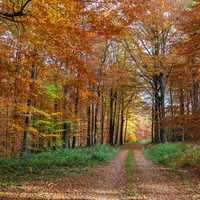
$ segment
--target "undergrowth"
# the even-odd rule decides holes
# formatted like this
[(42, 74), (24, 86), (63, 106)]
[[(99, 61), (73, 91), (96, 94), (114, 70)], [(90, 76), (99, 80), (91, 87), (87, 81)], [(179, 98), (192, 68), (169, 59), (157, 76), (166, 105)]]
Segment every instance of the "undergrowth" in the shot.
[(73, 174), (79, 173), (80, 169), (83, 169), (87, 167), (105, 162), (111, 159), (115, 155), (116, 155), (119, 149), (112, 147), (108, 145), (100, 145), (95, 147), (85, 148), (81, 148), (66, 150), (61, 149), (56, 151), (51, 151), (43, 152), (39, 154), (30, 154), (23, 157), (14, 157), (8, 160), (4, 159), (0, 159), (0, 185), (15, 184), (20, 184), (21, 180), (28, 179), (33, 179), (38, 178), (45, 179), (58, 177), (66, 175), (70, 173), (75, 173)]
[(166, 166), (174, 168), (190, 166), (199, 166), (200, 164), (200, 147), (193, 145), (186, 144), (180, 143), (170, 143), (168, 144), (161, 144), (155, 145), (150, 148), (145, 149), (145, 155), (150, 158), (153, 162), (157, 164), (161, 164)]

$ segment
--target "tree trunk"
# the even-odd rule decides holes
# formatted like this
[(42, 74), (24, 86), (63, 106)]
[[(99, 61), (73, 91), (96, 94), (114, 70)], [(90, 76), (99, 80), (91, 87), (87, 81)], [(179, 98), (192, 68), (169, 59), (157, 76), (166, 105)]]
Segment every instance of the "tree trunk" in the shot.
[(63, 132), (63, 147), (64, 149), (68, 148), (68, 139), (69, 125), (67, 122), (64, 122), (63, 127), (64, 131)]
[(113, 107), (114, 106), (113, 110), (114, 109), (113, 117), (112, 122), (111, 134), (112, 136), (112, 144), (114, 144), (114, 134), (116, 122), (116, 118), (117, 106), (117, 94), (116, 91), (113, 97), (113, 102), (114, 100), (113, 105), (114, 103)]
[(160, 93), (160, 135), (161, 143), (165, 143), (166, 141), (165, 129), (163, 125), (163, 121), (165, 117), (165, 91), (164, 80), (164, 76), (161, 72), (159, 77)]
[[(75, 102), (75, 115), (77, 116), (78, 115), (78, 111), (79, 97), (79, 90), (77, 87), (77, 92)], [(72, 148), (75, 148), (76, 146), (76, 135), (73, 135), (72, 142)], [(76, 128), (78, 128), (77, 126)]]
[(120, 118), (121, 106), (121, 102), (119, 102), (118, 105), (117, 119), (116, 127), (115, 134), (115, 144), (118, 144), (119, 132), (120, 122)]
[[(180, 92), (179, 98), (180, 108), (180, 116), (184, 116), (185, 112), (184, 96), (184, 91), (181, 87)], [(182, 141), (186, 140), (185, 139), (185, 135), (184, 130), (185, 132), (184, 127), (184, 122), (181, 122), (182, 136)]]
[[(97, 137), (98, 127), (97, 123), (98, 125), (98, 116), (99, 108), (99, 104), (97, 101), (95, 109), (94, 124), (94, 145), (96, 145), (97, 141)], [(100, 100), (100, 91), (98, 86), (97, 88), (97, 93)]]
[[(170, 95), (170, 105), (171, 119), (172, 119), (171, 126), (173, 123), (174, 116), (174, 112), (173, 105), (174, 107), (173, 103), (173, 100), (172, 89), (171, 88), (169, 89)], [(170, 130), (172, 134), (172, 139), (171, 137), (172, 141), (175, 141), (175, 132), (173, 127), (171, 128), (170, 129)]]
[(155, 107), (154, 103), (155, 104), (154, 99), (152, 99), (152, 100), (152, 116), (151, 129), (151, 137), (152, 143), (155, 143), (155, 137), (154, 133), (155, 133), (154, 127), (155, 123), (154, 121), (155, 119), (155, 109), (154, 111)]
[(125, 128), (124, 139), (124, 143), (126, 143), (127, 132), (128, 124), (128, 109), (127, 107), (126, 115), (126, 119)]
[(111, 88), (110, 93), (110, 116), (109, 121), (110, 119), (109, 126), (109, 144), (112, 145), (113, 145), (113, 100), (114, 102), (113, 95), (113, 91)]
[(87, 125), (87, 146), (91, 146), (91, 110), (90, 106), (88, 106), (87, 111), (88, 124)]
[(32, 81), (30, 85), (30, 97), (27, 101), (27, 110), (24, 122), (24, 130), (22, 146), (22, 152), (25, 153), (28, 151), (29, 139), (29, 131), (31, 118), (31, 114), (32, 98), (32, 93), (34, 92), (36, 77), (37, 77), (36, 68), (34, 64), (32, 64), (31, 79)]
[(101, 144), (105, 143), (104, 142), (104, 117), (105, 119), (104, 114), (105, 116), (104, 109), (104, 97), (102, 92), (101, 101)]
[[(69, 124), (65, 121), (64, 120), (63, 127), (63, 147), (64, 149), (68, 148), (68, 144), (69, 136), (68, 131), (69, 133)], [(67, 108), (67, 95), (68, 91), (67, 90), (67, 86), (65, 85), (63, 89), (64, 94), (64, 98), (63, 109), (66, 110)]]
[(29, 130), (31, 117), (31, 113), (30, 110), (32, 102), (31, 99), (28, 99), (27, 102), (27, 110), (24, 123), (24, 133), (23, 138), (22, 151), (23, 153), (27, 153), (28, 149), (29, 139)]
[(94, 137), (95, 123), (95, 112), (94, 103), (92, 103), (91, 112), (91, 143), (92, 147), (94, 144)]
[(153, 90), (154, 96), (153, 98), (154, 102), (153, 106), (154, 106), (153, 110), (154, 110), (153, 128), (154, 134), (153, 132), (154, 138), (154, 142), (157, 143), (164, 143), (166, 139), (165, 136), (165, 131), (162, 122), (164, 118), (165, 114), (164, 105), (165, 98), (164, 100), (165, 94), (165, 92), (163, 80), (163, 75), (161, 72), (158, 76), (157, 74), (153, 76), (153, 80), (154, 86)]
[(122, 94), (121, 110), (121, 119), (120, 134), (120, 145), (124, 144), (123, 143), (123, 137), (124, 123), (124, 98)]

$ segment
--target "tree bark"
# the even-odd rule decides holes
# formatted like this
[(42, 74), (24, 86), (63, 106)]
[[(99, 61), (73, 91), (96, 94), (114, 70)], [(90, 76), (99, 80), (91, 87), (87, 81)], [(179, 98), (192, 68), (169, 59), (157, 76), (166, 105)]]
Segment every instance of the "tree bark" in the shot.
[(101, 144), (105, 143), (104, 142), (104, 120), (105, 116), (104, 109), (104, 96), (102, 92), (101, 99)]
[(90, 106), (88, 106), (87, 111), (87, 116), (88, 120), (87, 127), (87, 146), (91, 146), (91, 110)]
[(154, 85), (153, 92), (154, 96), (153, 98), (154, 102), (153, 107), (154, 105), (153, 111), (154, 109), (153, 128), (154, 134), (153, 132), (154, 138), (154, 142), (157, 143), (164, 143), (166, 139), (165, 136), (165, 131), (162, 122), (164, 118), (165, 114), (165, 109), (164, 105), (165, 97), (165, 92), (163, 80), (164, 78), (162, 73), (161, 72), (158, 76), (157, 74), (153, 76), (153, 81)]
[(112, 145), (113, 145), (113, 106), (114, 100), (113, 95), (113, 91), (111, 88), (110, 93), (110, 115), (109, 122), (110, 120), (109, 125), (109, 144)]
[(116, 125), (115, 136), (115, 144), (118, 144), (119, 132), (120, 122), (120, 118), (121, 106), (121, 102), (118, 102), (118, 106), (117, 119)]
[(31, 118), (31, 114), (32, 98), (32, 94), (34, 90), (36, 78), (37, 77), (36, 68), (34, 64), (32, 64), (31, 79), (32, 81), (30, 85), (30, 97), (27, 101), (27, 110), (26, 115), (24, 121), (24, 130), (22, 146), (22, 153), (27, 153), (28, 149), (29, 141), (29, 131)]
[(123, 143), (123, 138), (124, 124), (124, 98), (122, 93), (122, 95), (121, 110), (121, 118), (120, 133), (120, 145), (124, 144)]

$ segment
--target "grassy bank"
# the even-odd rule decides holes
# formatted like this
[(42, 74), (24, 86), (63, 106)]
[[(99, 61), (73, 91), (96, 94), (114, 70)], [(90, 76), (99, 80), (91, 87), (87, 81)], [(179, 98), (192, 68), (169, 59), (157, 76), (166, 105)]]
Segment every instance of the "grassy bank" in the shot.
[(196, 145), (191, 145), (180, 143), (171, 143), (167, 144), (163, 144), (155, 145), (149, 148), (145, 149), (145, 155), (149, 158), (155, 163), (157, 164), (161, 164), (166, 166), (175, 168), (180, 167), (187, 167), (200, 166), (200, 147), (194, 146)]
[(34, 155), (32, 154), (26, 156), (22, 158), (12, 158), (8, 160), (0, 159), (0, 184), (14, 183), (24, 179), (31, 178), (51, 178), (58, 177), (66, 175), (70, 170), (79, 172), (81, 168), (82, 169), (94, 165), (102, 163), (112, 159), (113, 156), (117, 154), (118, 149), (107, 145), (98, 146), (89, 148), (84, 148), (65, 150), (49, 151)]

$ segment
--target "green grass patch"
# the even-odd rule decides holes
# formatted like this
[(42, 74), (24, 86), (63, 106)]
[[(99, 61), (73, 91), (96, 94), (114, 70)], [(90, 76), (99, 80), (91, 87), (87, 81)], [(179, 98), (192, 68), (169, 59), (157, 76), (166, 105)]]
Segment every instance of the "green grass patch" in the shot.
[(66, 150), (61, 149), (56, 151), (49, 151), (38, 154), (30, 154), (23, 157), (17, 157), (6, 160), (7, 159), (0, 159), (0, 185), (13, 184), (19, 184), (21, 180), (28, 179), (43, 178), (45, 177), (46, 179), (51, 178), (59, 177), (70, 174), (76, 174), (80, 172), (80, 169), (83, 169), (93, 165), (100, 164), (104, 162), (109, 161), (113, 156), (117, 154), (118, 150), (117, 148), (112, 147), (108, 145), (100, 145), (95, 147), (87, 148), (81, 148)]
[(129, 150), (128, 153), (127, 157), (125, 161), (125, 168), (126, 174), (129, 178), (129, 176), (133, 176), (132, 172), (133, 174), (134, 160), (134, 155), (132, 150)]
[(151, 140), (139, 140), (135, 143), (140, 144), (146, 145), (151, 143)]
[(175, 168), (179, 167), (192, 166), (200, 165), (200, 147), (194, 145), (190, 145), (181, 143), (170, 143), (168, 144), (161, 144), (155, 145), (149, 148), (145, 149), (145, 155), (149, 158), (155, 163), (157, 164), (161, 164), (170, 167)]
[(134, 154), (133, 150), (129, 150), (128, 153), (127, 157), (125, 161), (125, 167), (126, 177), (126, 181), (127, 185), (126, 183), (125, 194), (125, 200), (126, 198), (129, 199), (137, 199), (137, 197), (139, 197), (137, 190), (137, 188), (135, 184), (134, 167), (135, 163)]

